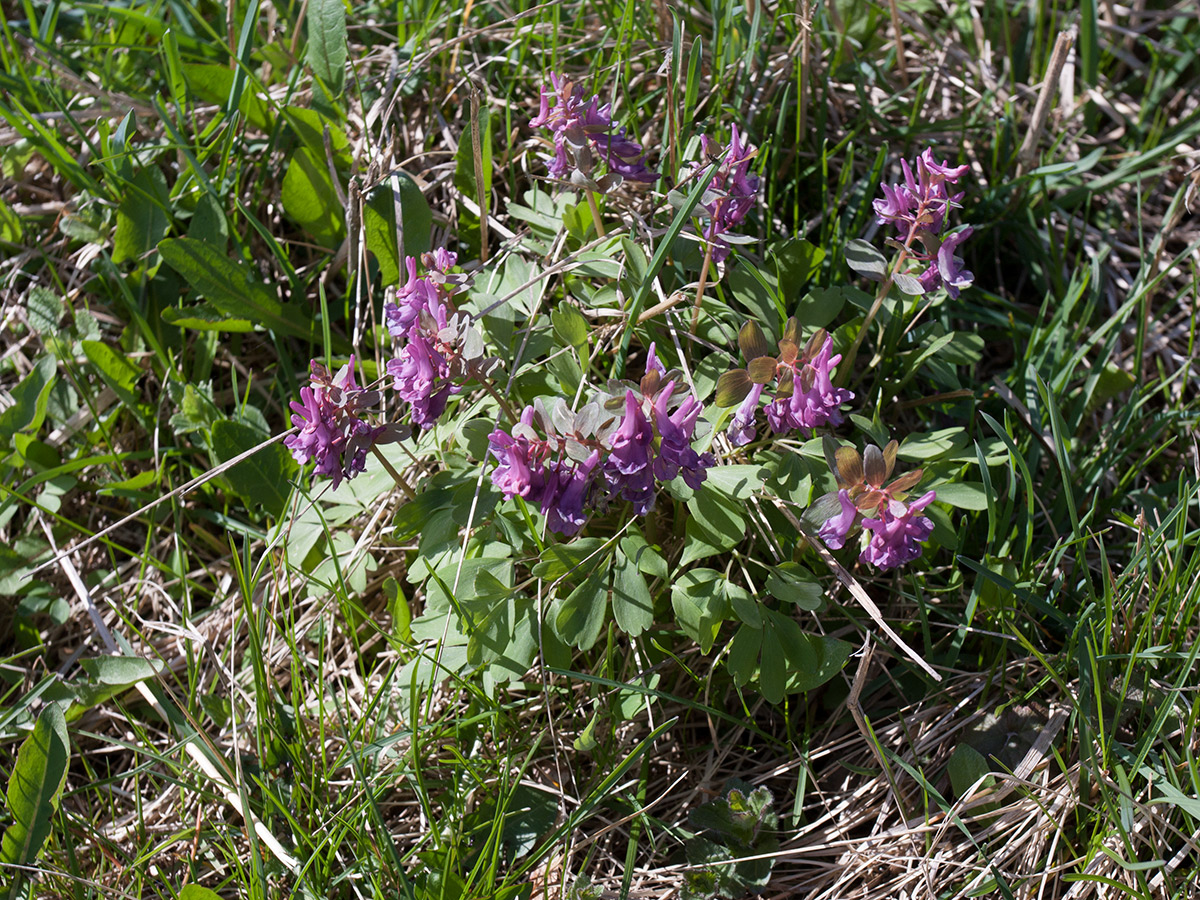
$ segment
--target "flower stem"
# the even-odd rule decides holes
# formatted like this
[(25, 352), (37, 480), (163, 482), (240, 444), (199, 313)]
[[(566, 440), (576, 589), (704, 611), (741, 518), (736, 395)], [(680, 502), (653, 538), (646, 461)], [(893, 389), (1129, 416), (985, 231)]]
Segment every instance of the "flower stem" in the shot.
[(695, 298), (691, 323), (690, 334), (695, 335), (697, 329), (701, 306), (712, 258), (712, 243), (707, 245)]
[(851, 375), (861, 343), (879, 311), (884, 300), (890, 292), (894, 282), (894, 277), (908, 257), (911, 245), (916, 236), (916, 227), (911, 228), (903, 246), (890, 267), (887, 276), (881, 283), (873, 303), (869, 309), (863, 324), (859, 330), (850, 348), (839, 365), (835, 383), (836, 387), (845, 387)]
[(586, 194), (593, 217), (593, 220), (598, 238), (604, 238), (606, 235), (601, 219), (595, 193), (587, 189)]
[(511, 423), (515, 425), (519, 419), (512, 407), (496, 389), (489, 379), (481, 379), (480, 383), (483, 387), (497, 402)]
[(397, 485), (409, 500), (415, 499), (416, 493), (405, 479), (382, 453), (377, 445), (373, 444), (371, 449), (384, 468), (391, 476)]

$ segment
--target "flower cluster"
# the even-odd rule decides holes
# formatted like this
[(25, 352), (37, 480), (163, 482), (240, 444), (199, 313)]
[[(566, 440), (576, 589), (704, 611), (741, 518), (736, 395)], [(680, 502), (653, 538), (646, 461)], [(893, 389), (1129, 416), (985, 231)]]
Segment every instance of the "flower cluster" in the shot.
[(922, 551), (919, 545), (933, 534), (933, 522), (922, 512), (937, 496), (931, 489), (915, 501), (907, 502), (906, 491), (918, 483), (923, 473), (919, 469), (900, 477), (885, 486), (895, 464), (897, 445), (893, 440), (883, 450), (870, 444), (861, 457), (853, 447), (840, 447), (830, 438), (826, 438), (826, 456), (838, 483), (838, 492), (822, 497), (814, 507), (818, 511), (836, 505), (838, 510), (827, 517), (818, 530), (818, 536), (830, 549), (841, 549), (856, 526), (871, 533), (859, 559), (882, 570), (896, 568), (920, 557)]
[(456, 262), (456, 254), (441, 248), (421, 258), (427, 272), (424, 277), (417, 277), (417, 259), (406, 257), (408, 280), (396, 293), (394, 302), (385, 303), (384, 322), (391, 335), (402, 343), (398, 356), (387, 363), (387, 371), (399, 396), (411, 406), (411, 417), (414, 424), (424, 429), (430, 428), (442, 415), (451, 396), (462, 391), (461, 381), (467, 376), (480, 374), (483, 346), (468, 317), (455, 311), (451, 300), (453, 289), (463, 279), (450, 273)]
[(354, 356), (348, 362), (332, 377), (327, 369), (314, 359), (311, 363), (310, 385), (300, 389), (301, 402), (291, 401), (292, 423), (300, 429), (298, 433), (287, 437), (284, 442), (297, 462), (303, 464), (315, 459), (317, 463), (316, 472), (332, 478), (335, 490), (343, 478), (349, 479), (365, 469), (366, 454), (388, 431), (387, 426), (373, 426), (361, 417), (369, 408), (379, 404), (379, 392), (360, 387), (356, 382), (354, 372)]
[(709, 453), (700, 454), (691, 446), (702, 407), (690, 393), (677, 401), (676, 383), (657, 361), (652, 346), (647, 373), (637, 387), (627, 387), (623, 397), (611, 398), (625, 410), (620, 420), (595, 401), (573, 414), (561, 399), (549, 409), (539, 400), (525, 410), (510, 434), (498, 428), (489, 435), (489, 448), (499, 463), (492, 473), (493, 484), (509, 499), (519, 496), (541, 508), (551, 530), (572, 537), (586, 523), (587, 509), (603, 507), (616, 500), (629, 501), (638, 515), (644, 515), (653, 507), (656, 483), (680, 477), (695, 489), (705, 480), (707, 468), (716, 462)]
[[(948, 194), (947, 185), (956, 183), (966, 173), (968, 166), (951, 167), (935, 161), (930, 147), (922, 152), (916, 161), (916, 174), (905, 159), (901, 161), (905, 183), (881, 186), (884, 197), (872, 202), (879, 224), (892, 224), (901, 236), (899, 244), (907, 250), (909, 257), (927, 265), (918, 277), (921, 287), (928, 292), (944, 285), (950, 297), (956, 298), (961, 290), (973, 283), (973, 274), (965, 269), (963, 259), (954, 255), (957, 247), (974, 232), (971, 226), (950, 234), (943, 234), (949, 209), (957, 206), (964, 193)], [(923, 252), (912, 249), (915, 240), (921, 243)]]
[[(532, 127), (548, 127), (553, 133), (555, 153), (549, 164), (549, 174), (589, 189), (607, 192), (626, 180), (652, 183), (658, 180), (659, 174), (648, 169), (643, 160), (644, 150), (639, 144), (627, 136), (623, 128), (612, 125), (611, 104), (600, 105), (598, 96), (585, 101), (583, 87), (574, 83), (565, 76), (551, 73), (551, 88), (542, 87), (539, 114), (529, 122)], [(607, 174), (596, 179), (592, 176), (597, 156), (607, 164)]]
[(723, 374), (718, 382), (717, 403), (721, 406), (739, 405), (727, 431), (730, 440), (736, 447), (748, 444), (757, 436), (756, 413), (764, 391), (773, 380), (776, 384), (773, 397), (766, 405), (767, 420), (774, 434), (795, 430), (810, 435), (818, 426), (839, 424), (844, 420), (839, 407), (855, 397), (851, 391), (833, 386), (831, 374), (842, 356), (832, 353), (832, 338), (822, 329), (818, 329), (801, 351), (798, 321), (793, 317), (788, 320), (783, 337), (778, 343), (778, 356), (771, 355), (768, 343), (757, 323), (748, 320), (739, 332), (739, 343), (748, 367)]
[(759, 176), (750, 173), (749, 168), (755, 152), (740, 134), (737, 127), (733, 126), (730, 144), (724, 151), (717, 143), (706, 136), (701, 137), (703, 163), (693, 164), (693, 175), (702, 172), (713, 162), (720, 161), (709, 185), (696, 208), (697, 213), (707, 221), (701, 232), (714, 261), (721, 262), (730, 254), (730, 243), (740, 243), (752, 240), (735, 234), (756, 202), (759, 186)]
[(705, 480), (707, 467), (716, 464), (711, 454), (698, 454), (691, 445), (702, 405), (688, 392), (671, 412), (673, 395), (679, 382), (674, 378), (664, 381), (669, 374), (657, 359), (652, 343), (645, 375), (636, 390), (627, 388), (624, 397), (624, 415), (611, 441), (611, 451), (604, 465), (604, 474), (611, 498), (629, 500), (637, 514), (644, 515), (653, 507), (655, 482), (669, 482), (679, 475), (694, 490)]

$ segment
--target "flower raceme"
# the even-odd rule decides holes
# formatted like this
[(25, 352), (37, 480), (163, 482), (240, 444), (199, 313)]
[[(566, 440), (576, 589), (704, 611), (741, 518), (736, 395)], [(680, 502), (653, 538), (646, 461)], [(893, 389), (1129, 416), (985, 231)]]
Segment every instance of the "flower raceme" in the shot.
[[(964, 193), (949, 194), (947, 185), (954, 184), (966, 173), (968, 165), (952, 167), (944, 163), (936, 163), (931, 147), (922, 152), (915, 161), (915, 172), (906, 159), (901, 161), (904, 183), (880, 186), (884, 197), (874, 200), (873, 207), (879, 224), (891, 224), (901, 237), (895, 243), (907, 249), (908, 256), (926, 265), (916, 278), (927, 293), (943, 285), (950, 297), (956, 298), (962, 289), (974, 282), (972, 273), (965, 270), (963, 260), (954, 254), (959, 245), (974, 233), (971, 225), (955, 233), (943, 234), (949, 210), (958, 206)], [(923, 250), (915, 250), (913, 244), (919, 242)]]
[(335, 490), (343, 478), (349, 479), (365, 469), (366, 454), (376, 442), (380, 441), (388, 430), (387, 426), (373, 426), (361, 417), (368, 409), (379, 404), (379, 392), (360, 387), (356, 382), (354, 372), (355, 359), (352, 355), (347, 363), (334, 376), (316, 360), (311, 361), (310, 385), (301, 389), (301, 402), (291, 401), (293, 425), (300, 429), (298, 433), (287, 437), (284, 442), (297, 462), (303, 464), (316, 459), (316, 473), (332, 478)]
[(483, 359), (483, 344), (468, 316), (456, 312), (452, 303), (453, 289), (463, 279), (449, 272), (456, 263), (456, 254), (440, 248), (422, 257), (422, 264), (427, 271), (424, 277), (417, 277), (417, 259), (408, 256), (405, 261), (409, 280), (395, 292), (395, 302), (385, 303), (384, 321), (389, 332), (401, 345), (398, 356), (387, 363), (387, 371), (400, 398), (410, 405), (412, 422), (423, 429), (431, 428), (444, 412), (450, 397), (462, 391), (462, 382), (471, 377), (483, 378), (492, 362)]
[(774, 397), (766, 405), (767, 420), (774, 434), (795, 430), (810, 436), (816, 427), (841, 424), (843, 417), (839, 407), (855, 397), (851, 391), (833, 386), (831, 374), (842, 357), (832, 353), (832, 338), (820, 328), (801, 349), (798, 321), (793, 317), (788, 320), (783, 337), (778, 343), (778, 356), (772, 356), (765, 336), (755, 321), (747, 321), (739, 333), (739, 344), (747, 363), (747, 368), (733, 370), (722, 375), (717, 386), (717, 405), (723, 406), (739, 405), (728, 429), (729, 440), (737, 447), (750, 443), (757, 435), (755, 421), (758, 407), (767, 385), (775, 381)]
[(730, 242), (740, 242), (744, 240), (734, 236), (757, 201), (759, 177), (749, 172), (750, 164), (756, 152), (733, 125), (730, 145), (725, 149), (705, 135), (700, 138), (703, 162), (693, 164), (692, 171), (694, 175), (703, 171), (713, 162), (720, 161), (709, 185), (696, 208), (696, 213), (708, 221), (700, 231), (715, 262), (722, 262), (730, 253)]
[[(643, 147), (626, 135), (624, 129), (612, 123), (611, 104), (600, 105), (597, 95), (585, 101), (583, 86), (574, 83), (564, 75), (550, 73), (550, 87), (542, 86), (539, 114), (529, 122), (532, 127), (547, 127), (552, 131), (555, 150), (548, 167), (551, 175), (590, 189), (606, 192), (616, 187), (624, 180), (652, 183), (658, 180), (658, 174), (645, 166)], [(608, 173), (595, 179), (592, 173), (598, 158), (606, 163)]]
[(818, 530), (818, 536), (831, 549), (841, 549), (857, 526), (871, 534), (858, 558), (883, 570), (895, 568), (919, 558), (922, 552), (920, 543), (928, 539), (933, 531), (933, 522), (922, 513), (937, 496), (931, 489), (915, 501), (907, 502), (907, 491), (919, 482), (923, 473), (919, 468), (885, 485), (894, 467), (898, 446), (893, 440), (884, 449), (869, 445), (861, 457), (853, 447), (839, 447), (834, 439), (826, 437), (825, 442), (826, 457), (838, 483), (838, 491), (821, 498), (814, 507), (818, 514), (835, 506)]
[[(681, 476), (690, 487), (698, 488), (715, 461), (709, 453), (700, 454), (691, 446), (702, 407), (689, 392), (680, 397), (677, 380), (662, 370), (652, 346), (646, 374), (637, 386), (627, 386), (623, 396), (612, 397), (606, 405), (593, 401), (574, 414), (561, 398), (548, 407), (540, 398), (525, 409), (510, 435), (498, 427), (489, 437), (489, 447), (498, 464), (492, 473), (493, 484), (509, 499), (519, 496), (540, 508), (550, 529), (568, 537), (576, 534), (586, 522), (588, 509), (602, 508), (616, 500), (628, 501), (639, 516), (652, 510), (657, 485)], [(614, 413), (613, 405), (623, 411), (619, 419)]]

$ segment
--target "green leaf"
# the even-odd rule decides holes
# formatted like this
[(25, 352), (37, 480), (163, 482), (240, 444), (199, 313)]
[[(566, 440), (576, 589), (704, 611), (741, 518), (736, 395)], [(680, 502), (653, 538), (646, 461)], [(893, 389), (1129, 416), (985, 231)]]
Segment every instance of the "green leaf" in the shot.
[(281, 200), (285, 213), (326, 247), (336, 247), (345, 235), (345, 211), (340, 201), (324, 154), (302, 147), (295, 152), (284, 176), (281, 192)]
[(347, 51), (346, 11), (342, 0), (310, 0), (308, 11), (308, 42), (306, 61), (335, 98), (341, 95), (344, 82)]
[(722, 550), (731, 549), (745, 536), (747, 525), (744, 504), (726, 495), (706, 482), (687, 504), (692, 517), (687, 524), (688, 534), (694, 533), (691, 525), (695, 522), (695, 534), (707, 543)]
[(960, 509), (977, 510), (987, 510), (987, 498), (983, 484), (975, 482), (958, 482), (938, 485), (934, 487), (937, 501), (947, 503)]
[[(224, 472), (234, 491), (249, 504), (260, 506), (273, 518), (279, 518), (286, 509), (291, 490), (288, 480), (298, 471), (296, 464), (281, 442), (276, 442), (258, 450), (254, 455)], [(261, 443), (262, 436), (256, 429), (239, 422), (225, 420), (214, 423), (211, 433), (211, 449), (218, 463), (227, 461)]]
[(31, 371), (10, 393), (12, 405), (0, 412), (0, 436), (10, 438), (18, 432), (36, 433), (44, 420), (51, 390), (55, 381), (56, 359), (48, 355), (41, 358)]
[(909, 462), (918, 462), (945, 456), (966, 446), (968, 442), (967, 434), (960, 425), (924, 434), (910, 434), (901, 443), (897, 454), (899, 459)]
[(802, 636), (807, 647), (801, 647), (799, 640), (791, 647), (802, 652), (792, 654), (794, 660), (803, 658), (806, 665), (796, 667), (787, 681), (787, 689), (790, 693), (812, 690), (828, 681), (841, 671), (854, 648), (851, 644), (836, 638), (823, 635), (804, 634), (794, 620), (788, 619), (794, 627), (793, 637)]
[(166, 262), (182, 276), (200, 297), (208, 300), (219, 310), (234, 318), (248, 320), (278, 333), (292, 335), (311, 340), (319, 339), (311, 317), (294, 306), (280, 304), (275, 289), (256, 280), (247, 264), (230, 259), (215, 248), (192, 238), (172, 238), (159, 243), (159, 251)]
[(755, 465), (727, 465), (708, 468), (705, 484), (724, 495), (737, 500), (746, 500), (762, 489), (764, 480), (770, 473), (761, 466)]
[(26, 296), (26, 313), (30, 328), (35, 332), (40, 334), (56, 331), (64, 309), (63, 300), (58, 294), (42, 286), (33, 286)]
[(156, 166), (149, 166), (139, 171), (134, 177), (118, 207), (112, 261), (117, 264), (129, 260), (139, 260), (154, 249), (165, 236), (170, 225), (169, 209), (170, 205), (168, 188), (164, 173)]
[(103, 685), (126, 687), (155, 676), (165, 668), (161, 662), (133, 656), (105, 656), (80, 660), (81, 667), (96, 684)]
[(134, 407), (141, 405), (142, 400), (134, 391), (137, 380), (143, 373), (141, 369), (135, 365), (124, 355), (105, 343), (98, 341), (85, 340), (81, 342), (81, 349), (107, 385), (112, 388), (127, 406)]
[(829, 326), (841, 312), (847, 302), (847, 289), (841, 285), (816, 289), (809, 292), (799, 301), (795, 313), (798, 322), (803, 326), (816, 328)]
[(972, 786), (982, 778), (985, 786), (990, 786), (995, 780), (989, 776), (990, 768), (985, 757), (973, 747), (966, 743), (957, 745), (947, 763), (947, 769), (955, 795), (961, 799)]
[(703, 654), (710, 653), (722, 623), (730, 613), (726, 595), (724, 575), (712, 569), (700, 568), (683, 573), (672, 587), (672, 605), (678, 622), (685, 634), (697, 641)]
[[(790, 307), (795, 301), (800, 289), (816, 275), (826, 255), (825, 250), (803, 239), (788, 239), (775, 249), (771, 256), (773, 258), (786, 305)], [(810, 324), (802, 320), (803, 324)]]
[(814, 611), (820, 608), (823, 602), (825, 591), (817, 577), (805, 567), (797, 563), (789, 561), (772, 567), (766, 581), (766, 588), (773, 596), (782, 601), (792, 603), (806, 610)]
[(871, 244), (861, 239), (855, 239), (848, 242), (845, 249), (845, 257), (848, 265), (856, 272), (873, 281), (881, 282), (886, 278), (888, 265), (886, 258)]
[(243, 333), (252, 332), (256, 326), (250, 320), (231, 317), (210, 303), (201, 303), (180, 309), (172, 307), (164, 309), (161, 315), (162, 321), (177, 327), (200, 331), (219, 331), (231, 333)]
[(399, 542), (406, 542), (422, 532), (434, 513), (448, 507), (453, 494), (449, 488), (435, 487), (423, 491), (413, 498), (399, 507), (393, 520), (394, 530), (392, 540)]
[(178, 900), (223, 900), (220, 896), (208, 888), (193, 884), (187, 884), (181, 889)]
[(211, 194), (205, 193), (199, 197), (189, 226), (187, 236), (208, 244), (222, 252), (226, 249), (228, 242), (228, 226), (224, 211), (216, 199)]
[(761, 628), (755, 628), (748, 624), (742, 624), (731, 641), (726, 659), (726, 666), (737, 686), (742, 687), (751, 682), (757, 672), (763, 632)]
[(4, 201), (0, 199), (0, 242), (11, 243), (20, 243), (23, 231), (20, 216)]
[(50, 704), (40, 713), (33, 730), (22, 744), (8, 782), (7, 793), (8, 806), (13, 822), (4, 833), (0, 848), (0, 861), (11, 865), (26, 866), (33, 864), (51, 830), (51, 820), (58, 807), (59, 797), (66, 778), (70, 749), (65, 719), (57, 704)]
[(561, 304), (551, 312), (551, 321), (555, 335), (563, 345), (573, 348), (582, 356), (586, 355), (588, 344), (588, 333), (587, 322), (578, 309), (568, 304)]
[(622, 553), (616, 556), (613, 578), (612, 603), (613, 614), (619, 628), (625, 633), (631, 636), (639, 635), (653, 624), (653, 600), (644, 578), (634, 563)]
[[(382, 286), (396, 284), (400, 276), (403, 256), (417, 256), (429, 250), (432, 230), (432, 211), (416, 183), (406, 172), (395, 170), (367, 194), (364, 210), (364, 225), (367, 249), (376, 256), (379, 266)], [(397, 227), (396, 209), (400, 211), (400, 228)]]
[(559, 638), (581, 650), (588, 650), (595, 644), (603, 628), (607, 606), (607, 566), (595, 571), (564, 600), (556, 601), (551, 607), (553, 627)]
[(603, 557), (597, 555), (606, 542), (599, 538), (582, 538), (569, 543), (548, 544), (542, 552), (539, 561), (532, 567), (531, 572), (535, 577), (551, 580), (555, 580), (586, 565), (587, 572), (597, 568), (604, 561)]

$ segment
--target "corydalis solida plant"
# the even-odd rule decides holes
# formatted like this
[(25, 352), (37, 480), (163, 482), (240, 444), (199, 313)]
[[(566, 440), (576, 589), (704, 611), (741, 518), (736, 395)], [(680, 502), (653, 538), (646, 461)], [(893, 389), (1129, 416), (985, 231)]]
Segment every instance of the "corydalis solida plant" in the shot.
[(839, 407), (854, 398), (852, 391), (832, 385), (832, 372), (842, 358), (832, 354), (832, 338), (820, 328), (801, 349), (799, 323), (791, 316), (786, 323), (783, 337), (777, 342), (778, 355), (773, 355), (767, 339), (756, 322), (748, 320), (739, 331), (739, 345), (748, 367), (724, 373), (718, 381), (715, 403), (722, 407), (739, 406), (727, 431), (730, 441), (736, 446), (748, 445), (757, 435), (755, 420), (759, 404), (768, 384), (775, 383), (773, 395), (766, 408), (767, 419), (774, 434), (797, 430), (809, 437), (815, 428), (828, 424), (835, 426), (844, 421)]
[[(649, 183), (657, 182), (659, 175), (645, 166), (643, 147), (627, 136), (623, 128), (612, 124), (611, 104), (600, 105), (597, 95), (585, 101), (583, 88), (563, 75), (551, 73), (549, 90), (545, 85), (541, 90), (539, 114), (529, 122), (532, 127), (547, 127), (552, 131), (555, 150), (548, 167), (551, 175), (571, 182), (580, 187), (605, 193), (627, 180)], [(606, 163), (607, 173), (594, 178), (593, 173), (598, 158)]]
[(699, 454), (692, 446), (702, 406), (690, 393), (677, 394), (678, 374), (665, 372), (651, 345), (646, 373), (639, 383), (615, 382), (625, 390), (602, 403), (594, 400), (574, 414), (560, 397), (548, 410), (541, 400), (526, 408), (510, 434), (498, 428), (489, 437), (489, 448), (499, 463), (492, 473), (492, 482), (508, 500), (518, 496), (540, 507), (551, 530), (571, 537), (587, 522), (587, 509), (602, 509), (618, 499), (629, 502), (637, 515), (645, 515), (653, 508), (656, 485), (680, 476), (694, 489), (699, 487), (715, 460), (709, 453)]
[(974, 232), (971, 226), (950, 234), (943, 234), (950, 209), (957, 207), (965, 193), (949, 194), (947, 185), (954, 184), (969, 170), (967, 165), (952, 167), (934, 160), (932, 148), (928, 148), (916, 158), (915, 173), (907, 160), (901, 160), (904, 182), (882, 186), (883, 198), (874, 200), (873, 205), (879, 224), (891, 224), (900, 236), (889, 239), (889, 243), (900, 249), (903, 255), (898, 265), (913, 259), (924, 267), (916, 279), (926, 293), (944, 285), (950, 297), (956, 298), (961, 290), (974, 282), (972, 273), (965, 270), (963, 260), (955, 255), (957, 247)]
[(841, 549), (852, 532), (860, 528), (871, 534), (860, 554), (860, 561), (871, 564), (882, 570), (892, 569), (917, 559), (922, 553), (920, 543), (928, 539), (933, 531), (933, 522), (922, 513), (937, 496), (931, 489), (914, 501), (908, 502), (908, 491), (922, 480), (923, 471), (919, 468), (886, 483), (893, 472), (899, 445), (893, 439), (884, 449), (869, 444), (862, 455), (852, 446), (839, 446), (833, 438), (826, 436), (823, 441), (825, 456), (838, 484), (838, 491), (821, 497), (814, 509), (818, 518), (821, 511), (837, 507), (837, 512), (828, 516), (818, 530), (818, 535), (830, 549)]
[[(418, 261), (412, 257), (405, 258), (408, 280), (396, 293), (395, 302), (385, 303), (384, 324), (400, 345), (399, 355), (386, 364), (398, 397), (409, 405), (411, 422), (423, 429), (431, 428), (445, 411), (448, 400), (472, 379), (483, 384), (499, 361), (485, 356), (483, 340), (475, 329), (471, 317), (454, 309), (451, 297), (464, 278), (451, 272), (456, 262), (455, 254), (441, 248), (422, 256), (421, 265), (428, 271), (424, 277), (418, 277)], [(381, 399), (381, 392), (360, 387), (354, 379), (354, 357), (333, 376), (318, 360), (312, 360), (310, 385), (301, 389), (301, 402), (292, 401), (292, 422), (300, 431), (285, 438), (285, 444), (299, 463), (317, 460), (316, 474), (331, 477), (335, 486), (365, 470), (367, 453), (377, 444), (406, 437), (412, 429), (398, 423), (374, 424), (366, 418)]]

